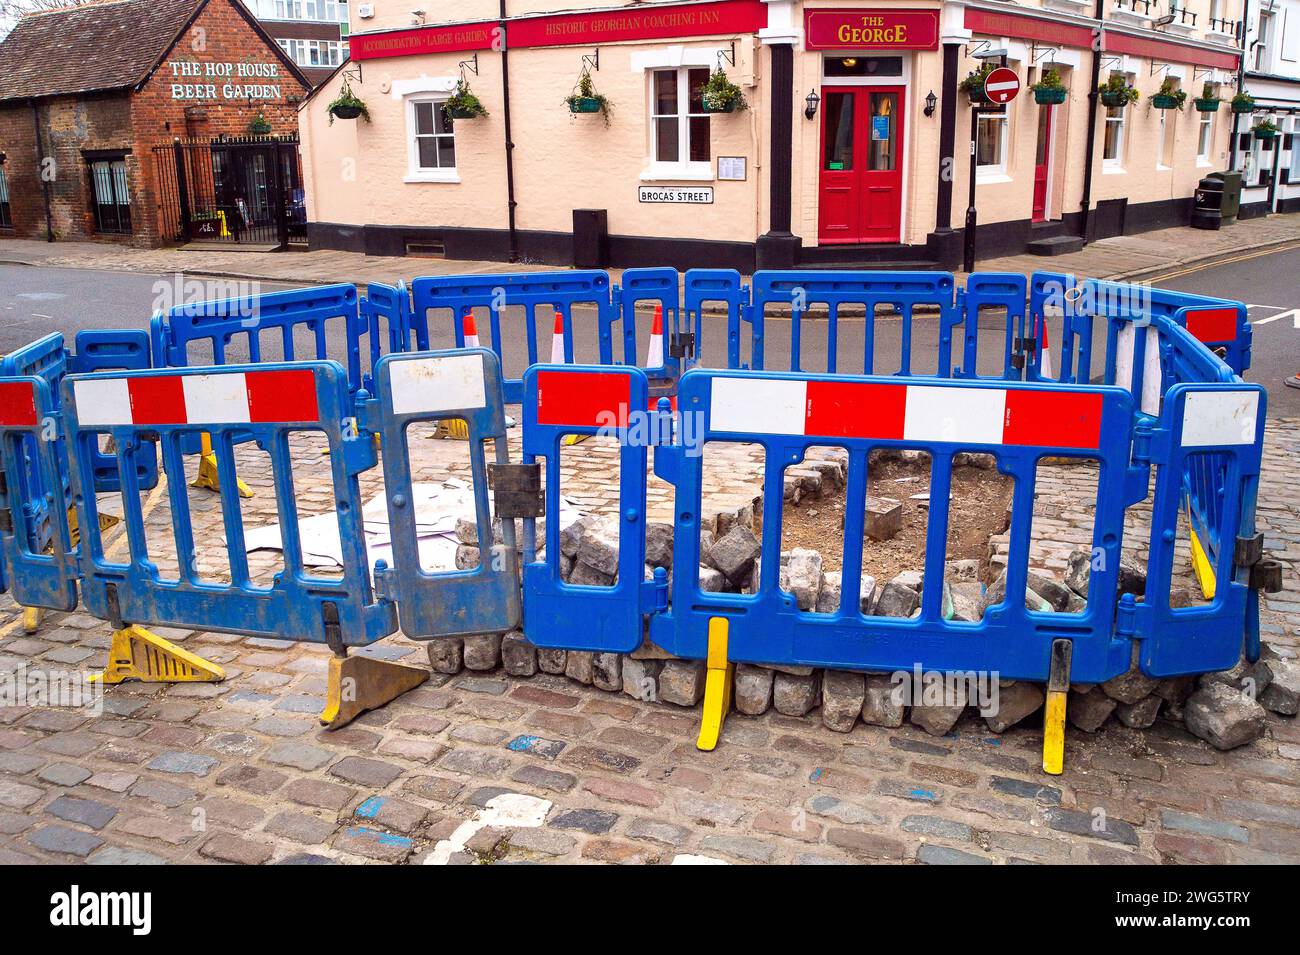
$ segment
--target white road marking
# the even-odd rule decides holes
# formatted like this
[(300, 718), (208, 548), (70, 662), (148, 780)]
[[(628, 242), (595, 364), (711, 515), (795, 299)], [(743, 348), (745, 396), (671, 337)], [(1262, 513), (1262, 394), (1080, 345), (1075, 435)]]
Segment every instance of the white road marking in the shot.
[(504, 793), (488, 800), (484, 809), (475, 814), (474, 818), (461, 824), (448, 839), (439, 841), (425, 861), (425, 865), (447, 865), (452, 855), (463, 850), (470, 838), (481, 829), (490, 826), (498, 826), (502, 828), (536, 828), (541, 826), (552, 805), (550, 801), (536, 797), (517, 793)]
[(1264, 325), (1281, 319), (1294, 318), (1296, 327), (1300, 327), (1300, 309), (1292, 309), (1257, 320), (1251, 323), (1254, 326)]

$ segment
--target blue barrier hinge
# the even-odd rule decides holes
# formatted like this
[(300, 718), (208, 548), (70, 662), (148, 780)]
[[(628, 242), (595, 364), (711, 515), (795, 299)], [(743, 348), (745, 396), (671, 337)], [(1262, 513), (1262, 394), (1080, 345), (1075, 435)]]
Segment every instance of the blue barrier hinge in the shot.
[(641, 594), (640, 605), (644, 612), (653, 614), (665, 612), (668, 608), (669, 588), (669, 579), (667, 571), (660, 567), (655, 569), (652, 580), (642, 582), (640, 594)]
[(655, 475), (672, 485), (677, 486), (680, 464), (685, 448), (680, 445), (662, 445), (655, 447), (653, 458), (653, 468)]
[(1124, 594), (1120, 599), (1116, 614), (1115, 632), (1117, 636), (1125, 637), (1136, 640), (1146, 639), (1146, 627), (1140, 626), (1147, 612), (1151, 609), (1151, 605), (1138, 605), (1132, 594)]
[(959, 287), (956, 292), (955, 299), (955, 308), (960, 317), (952, 324), (965, 324), (967, 319), (967, 293), (964, 287)]
[(1125, 487), (1125, 507), (1146, 499), (1149, 492), (1151, 465), (1165, 463), (1168, 458), (1168, 432), (1156, 427), (1157, 419), (1143, 414), (1137, 414), (1135, 418), (1131, 451), (1131, 464), (1127, 469)]
[(397, 599), (397, 595), (395, 586), (397, 579), (392, 568), (388, 566), (387, 562), (381, 558), (375, 561), (373, 573), (373, 587), (375, 596), (378, 602), (391, 602)]

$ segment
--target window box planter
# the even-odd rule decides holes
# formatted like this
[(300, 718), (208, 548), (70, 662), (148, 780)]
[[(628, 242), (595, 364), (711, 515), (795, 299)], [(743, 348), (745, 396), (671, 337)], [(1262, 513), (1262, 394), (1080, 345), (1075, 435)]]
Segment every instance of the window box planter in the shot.
[(576, 96), (567, 101), (569, 108), (572, 113), (577, 113), (588, 114), (601, 112), (602, 106), (601, 101), (594, 97)]
[(1037, 88), (1033, 90), (1034, 98), (1035, 102), (1040, 105), (1056, 105), (1063, 104), (1066, 100), (1069, 92), (1063, 88), (1048, 88)]
[(1198, 112), (1207, 113), (1216, 112), (1222, 101), (1217, 98), (1198, 98), (1194, 100), (1195, 107)]
[(1177, 97), (1173, 95), (1163, 94), (1156, 93), (1151, 97), (1151, 101), (1154, 108), (1164, 110), (1175, 109), (1179, 109), (1179, 102)]

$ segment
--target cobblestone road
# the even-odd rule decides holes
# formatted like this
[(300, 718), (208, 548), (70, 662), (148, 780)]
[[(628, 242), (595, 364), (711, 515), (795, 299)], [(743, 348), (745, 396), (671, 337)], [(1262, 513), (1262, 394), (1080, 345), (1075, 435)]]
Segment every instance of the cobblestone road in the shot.
[[(731, 714), (716, 752), (694, 749), (699, 711), (603, 691), (555, 675), (516, 680), (496, 671), (442, 676), (340, 731), (322, 732), (314, 719), (324, 702), (326, 649), (215, 633), (157, 631), (227, 668), (224, 684), (125, 685), (108, 690), (102, 716), (71, 709), (0, 708), (0, 862), (419, 862), (436, 853), (462, 863), (489, 859), (653, 863), (696, 855), (731, 862), (1116, 863), (1300, 861), (1300, 724), (1271, 714), (1264, 739), (1221, 754), (1164, 719), (1142, 732), (1112, 722), (1097, 734), (1067, 732), (1066, 773), (1057, 779), (1040, 774), (1040, 727), (1027, 724), (996, 737), (969, 710), (951, 734), (937, 739), (912, 726), (829, 732), (815, 711), (803, 719)], [(1300, 645), (1300, 503), (1293, 477), (1300, 451), (1300, 421), (1276, 420), (1269, 425), (1258, 517), (1269, 549), (1286, 563), (1285, 591), (1266, 600), (1264, 635), (1280, 654), (1295, 656)], [(100, 668), (106, 661), (111, 628), (84, 613), (51, 614), (35, 636), (22, 635), (17, 609), (6, 596), (0, 606), (0, 672)], [(1066, 506), (1072, 481), (1066, 476), (1037, 503), (1047, 527), (1067, 537), (1076, 522)], [(503, 792), (525, 794), (535, 817), (501, 821), (484, 806)], [(424, 647), (395, 636), (364, 652), (423, 665)], [(266, 476), (245, 459), (240, 470), (259, 493), (247, 514), (266, 516)], [(738, 477), (725, 500), (743, 499), (747, 489)], [(450, 453), (449, 442), (429, 442), (431, 455)], [(1050, 566), (1054, 549), (1045, 545), (1035, 557)], [(421, 466), (430, 477), (443, 465), (432, 458)]]

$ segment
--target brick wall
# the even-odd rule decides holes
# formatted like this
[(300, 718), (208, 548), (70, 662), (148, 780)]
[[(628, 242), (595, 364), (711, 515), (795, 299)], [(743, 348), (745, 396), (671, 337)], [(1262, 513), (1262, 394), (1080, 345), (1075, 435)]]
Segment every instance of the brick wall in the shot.
[[(270, 123), (273, 136), (297, 132), (296, 106), (308, 89), (291, 74), (281, 50), (263, 38), (235, 8), (235, 0), (212, 0), (137, 94), (124, 92), (49, 99), (38, 104), (45, 155), (53, 160), (51, 207), (56, 239), (102, 238), (152, 246), (170, 240), (160, 225), (162, 200), (154, 148), (180, 137), (246, 136), (259, 112)], [(8, 154), (5, 166), (10, 188), (13, 235), (36, 238), (45, 236), (45, 209), (31, 106), (0, 106), (0, 150)], [(85, 151), (125, 150), (134, 234), (122, 237), (96, 235), (92, 201), (93, 194)], [(232, 75), (207, 75), (208, 64), (230, 64)], [(196, 95), (199, 86), (215, 87), (216, 96)], [(183, 84), (180, 96), (173, 96), (173, 83)]]
[[(131, 103), (138, 153), (149, 161), (142, 163), (139, 180), (142, 210), (140, 230), (143, 239), (153, 245), (166, 238), (160, 235), (162, 195), (153, 147), (170, 143), (176, 137), (248, 136), (250, 123), (261, 113), (270, 124), (273, 136), (297, 133), (296, 105), (309, 91), (288, 69), (286, 56), (273, 43), (265, 42), (236, 7), (236, 0), (211, 0)], [(231, 76), (207, 75), (208, 64), (247, 64), (254, 73), (274, 69), (275, 76)], [(264, 87), (251, 96), (226, 97), (225, 86)], [(198, 85), (215, 87), (216, 96), (192, 95)], [(186, 87), (179, 97), (173, 96), (174, 83)], [(279, 97), (266, 98), (266, 94), (278, 86)], [(185, 75), (191, 69), (199, 70), (199, 76)]]

